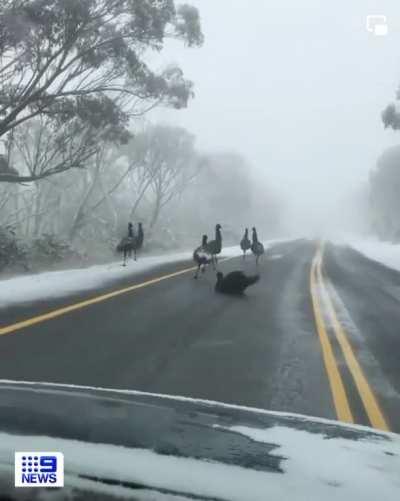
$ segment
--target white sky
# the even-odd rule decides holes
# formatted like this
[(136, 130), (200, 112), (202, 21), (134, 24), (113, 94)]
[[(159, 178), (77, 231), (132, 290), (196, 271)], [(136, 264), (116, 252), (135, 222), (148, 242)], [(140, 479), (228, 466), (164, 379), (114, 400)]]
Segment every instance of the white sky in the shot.
[[(152, 117), (184, 126), (197, 135), (199, 147), (208, 150), (235, 150), (245, 155), (251, 162), (259, 175), (265, 177), (278, 193), (282, 193), (287, 203), (304, 224), (311, 213), (331, 211), (346, 192), (355, 188), (365, 181), (379, 154), (387, 147), (400, 142), (400, 134), (383, 129), (379, 113), (394, 97), (400, 81), (400, 0), (255, 0), (187, 0), (199, 8), (206, 41), (201, 49), (185, 49), (173, 43), (163, 54), (163, 60), (177, 62), (184, 70), (186, 76), (194, 81), (196, 96), (186, 111), (157, 110)], [(375, 37), (366, 30), (367, 14), (386, 14), (390, 31), (386, 37)]]

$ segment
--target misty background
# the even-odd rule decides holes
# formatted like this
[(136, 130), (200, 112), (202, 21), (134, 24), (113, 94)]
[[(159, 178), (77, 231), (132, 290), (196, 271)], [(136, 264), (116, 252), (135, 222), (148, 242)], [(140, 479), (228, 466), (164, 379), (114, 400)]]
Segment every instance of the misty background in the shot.
[[(367, 190), (369, 174), (384, 149), (399, 142), (399, 134), (383, 128), (381, 112), (394, 97), (400, 81), (400, 2), (393, 0), (362, 0), (323, 2), (317, 0), (233, 1), (193, 0), (200, 11), (205, 39), (202, 49), (188, 53), (172, 43), (165, 55), (179, 62), (188, 77), (196, 83), (196, 97), (189, 108), (178, 113), (162, 110), (155, 111), (157, 118), (183, 125), (195, 133), (202, 148), (214, 150), (233, 150), (242, 153), (251, 163), (254, 176), (268, 184), (282, 201), (282, 233), (314, 236), (321, 232), (327, 234), (365, 230), (368, 225), (357, 209), (361, 190)], [(386, 37), (377, 37), (366, 30), (366, 16), (383, 13), (388, 19), (389, 31)]]
[[(150, 7), (151, 0), (138, 0), (126, 15), (132, 16), (131, 47), (111, 46), (109, 53), (94, 52), (84, 62), (89, 91), (72, 78), (66, 88), (74, 91), (66, 98), (54, 82), (49, 88), (54, 94), (34, 96), (34, 102), (14, 118), (13, 112), (21, 101), (27, 76), (36, 74), (35, 55), (24, 51), (23, 67), (7, 73), (6, 61), (31, 46), (29, 36), (45, 41), (47, 25), (63, 34), (66, 0), (53, 0), (54, 8), (40, 17), (40, 0), (8, 0), (0, 7), (1, 63), (0, 68), (2, 116), (0, 123), (0, 271), (29, 270), (79, 261), (114, 259), (116, 246), (126, 233), (128, 221), (143, 222), (145, 233), (144, 251), (151, 253), (197, 247), (204, 232), (212, 238), (216, 222), (222, 224), (225, 245), (238, 244), (245, 227), (257, 226), (261, 240), (280, 237), (331, 237), (347, 235), (374, 236), (384, 240), (400, 241), (398, 217), (400, 185), (400, 116), (394, 104), (400, 81), (400, 2), (392, 0), (322, 3), (317, 0), (253, 0), (247, 3), (237, 0), (190, 0), (191, 7)], [(388, 16), (388, 34), (379, 38), (366, 30), (366, 17), (377, 13)], [(73, 4), (73, 15), (85, 23), (95, 18), (85, 2)], [(166, 8), (167, 28), (153, 34), (152, 16), (161, 16), (161, 9)], [(110, 67), (101, 90), (91, 84)], [(119, 3), (99, 0), (93, 4), (104, 10)], [(45, 30), (29, 33), (24, 29), (33, 22)], [(18, 10), (23, 3), (33, 6), (29, 14)]]

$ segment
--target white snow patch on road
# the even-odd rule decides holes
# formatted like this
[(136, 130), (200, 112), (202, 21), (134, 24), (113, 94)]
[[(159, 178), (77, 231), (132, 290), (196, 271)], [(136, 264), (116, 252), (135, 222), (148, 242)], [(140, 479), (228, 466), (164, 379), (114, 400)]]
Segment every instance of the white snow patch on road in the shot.
[(284, 257), (283, 254), (272, 254), (267, 256), (268, 260), (275, 260), (280, 259)]

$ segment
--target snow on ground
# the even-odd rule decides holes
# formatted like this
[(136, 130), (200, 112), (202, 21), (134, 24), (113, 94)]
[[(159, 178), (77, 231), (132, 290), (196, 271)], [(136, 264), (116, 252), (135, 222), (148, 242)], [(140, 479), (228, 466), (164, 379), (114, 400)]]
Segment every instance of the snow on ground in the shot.
[(351, 247), (358, 251), (370, 259), (377, 261), (389, 267), (400, 271), (400, 245), (386, 242), (383, 242), (373, 239), (359, 241), (357, 240), (350, 240), (348, 243)]
[[(192, 259), (192, 251), (157, 256), (140, 257), (137, 263), (129, 259), (127, 267), (121, 267), (122, 260), (106, 264), (92, 266), (87, 268), (71, 269), (67, 270), (46, 272), (20, 276), (0, 281), (0, 309), (14, 304), (25, 303), (43, 299), (66, 296), (78, 292), (94, 290), (105, 285), (109, 285), (122, 278), (133, 277), (139, 273), (150, 270), (158, 266)], [(223, 248), (221, 258), (231, 258), (242, 254), (239, 246)], [(275, 241), (265, 242), (266, 249), (272, 245)]]
[(148, 270), (160, 265), (190, 259), (189, 253), (176, 254), (154, 257), (145, 257), (136, 262), (130, 260), (126, 268), (121, 265), (122, 260), (106, 264), (92, 266), (85, 268), (46, 272), (36, 274), (20, 276), (0, 281), (0, 308), (17, 303), (29, 302), (46, 298), (61, 297), (81, 291), (93, 290), (119, 279), (129, 277)]

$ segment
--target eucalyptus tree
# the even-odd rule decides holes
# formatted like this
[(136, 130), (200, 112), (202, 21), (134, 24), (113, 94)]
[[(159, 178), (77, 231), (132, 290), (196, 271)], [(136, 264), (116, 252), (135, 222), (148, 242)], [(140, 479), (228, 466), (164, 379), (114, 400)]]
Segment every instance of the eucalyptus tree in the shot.
[[(193, 83), (185, 78), (183, 72), (178, 66), (170, 65), (159, 71), (153, 70), (147, 62), (149, 53), (162, 50), (167, 39), (172, 38), (180, 40), (190, 47), (201, 45), (203, 39), (197, 10), (187, 4), (176, 6), (173, 0), (3, 0), (0, 5), (0, 138), (10, 145), (19, 128), (39, 117), (46, 118), (49, 131), (61, 140), (63, 136), (76, 137), (79, 144), (84, 141), (84, 160), (87, 153), (95, 154), (97, 145), (102, 142), (126, 143), (130, 137), (129, 126), (131, 118), (142, 114), (159, 104), (180, 108), (185, 107), (193, 94)], [(83, 165), (79, 154), (75, 161), (47, 166), (34, 172), (19, 172), (9, 158), (0, 165), (0, 182), (14, 183), (35, 181)]]

